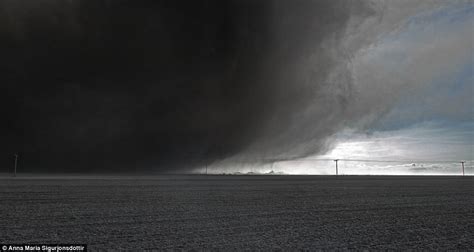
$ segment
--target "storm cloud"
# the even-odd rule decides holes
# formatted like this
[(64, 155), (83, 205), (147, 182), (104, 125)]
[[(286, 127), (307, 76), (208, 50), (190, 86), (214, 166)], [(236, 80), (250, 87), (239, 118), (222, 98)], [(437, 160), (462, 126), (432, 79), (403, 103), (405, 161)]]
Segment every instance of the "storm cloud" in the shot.
[[(353, 64), (359, 52), (373, 44), (381, 34), (396, 30), (403, 18), (426, 5), (426, 1), (414, 3), (411, 9), (398, 8), (390, 1), (313, 1), (305, 0), (283, 1), (272, 0), (264, 1), (171, 1), (87, 0), (75, 1), (53, 0), (28, 1), (2, 0), (0, 4), (0, 70), (2, 116), (0, 152), (4, 157), (18, 151), (22, 156), (24, 169), (31, 171), (82, 172), (94, 171), (103, 172), (148, 170), (165, 171), (188, 169), (202, 164), (233, 157), (292, 159), (322, 152), (329, 147), (328, 138), (348, 125), (356, 124), (365, 117), (385, 111), (384, 103), (360, 95), (371, 88), (356, 86)], [(432, 1), (429, 8), (435, 8), (438, 3)]]

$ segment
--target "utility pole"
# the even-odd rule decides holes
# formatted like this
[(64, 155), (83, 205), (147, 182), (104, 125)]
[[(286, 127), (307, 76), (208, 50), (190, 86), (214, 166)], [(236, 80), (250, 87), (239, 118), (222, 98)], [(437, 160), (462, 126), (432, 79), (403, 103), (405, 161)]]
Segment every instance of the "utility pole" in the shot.
[(459, 162), (462, 164), (462, 175), (465, 176), (465, 172), (464, 165), (465, 162), (463, 161)]
[(335, 160), (336, 171), (336, 175), (338, 175), (338, 163), (339, 159), (335, 159), (334, 162)]
[(18, 154), (16, 153), (13, 155), (15, 156), (14, 171), (14, 177), (16, 177), (17, 169), (18, 158)]

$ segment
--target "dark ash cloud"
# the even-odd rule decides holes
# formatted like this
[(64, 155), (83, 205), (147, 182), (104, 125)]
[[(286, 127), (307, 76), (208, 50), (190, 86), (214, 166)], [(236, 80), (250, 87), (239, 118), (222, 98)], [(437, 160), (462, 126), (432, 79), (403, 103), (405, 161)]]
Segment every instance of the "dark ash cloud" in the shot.
[(2, 116), (0, 152), (3, 157), (16, 151), (22, 154), (24, 169), (29, 171), (84, 172), (93, 171), (102, 172), (143, 170), (166, 171), (189, 168), (203, 163), (235, 156), (290, 158), (305, 156), (325, 149), (327, 138), (354, 117), (348, 110), (354, 94), (347, 61), (358, 47), (343, 46), (348, 26), (375, 14), (370, 5), (358, 2), (332, 0), (260, 1), (247, 0), (231, 1), (171, 1), (87, 0), (75, 1), (53, 0), (30, 1), (2, 0), (0, 4), (0, 72)]

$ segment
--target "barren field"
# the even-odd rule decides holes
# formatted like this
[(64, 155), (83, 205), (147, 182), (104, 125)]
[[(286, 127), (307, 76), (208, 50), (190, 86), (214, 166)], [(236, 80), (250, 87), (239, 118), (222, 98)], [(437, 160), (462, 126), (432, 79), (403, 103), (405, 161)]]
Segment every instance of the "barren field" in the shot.
[(123, 177), (36, 177), (0, 178), (0, 243), (87, 243), (90, 250), (115, 249), (222, 249), (270, 249), (275, 250), (314, 249), (474, 249), (474, 177), (314, 176), (170, 176), (160, 176), (127, 178)]

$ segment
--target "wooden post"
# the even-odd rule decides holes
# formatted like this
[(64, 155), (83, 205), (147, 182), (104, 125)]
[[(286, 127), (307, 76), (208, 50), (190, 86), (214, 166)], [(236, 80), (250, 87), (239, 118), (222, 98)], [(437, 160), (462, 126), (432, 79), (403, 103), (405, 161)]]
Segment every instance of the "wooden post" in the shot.
[(465, 176), (465, 172), (464, 165), (465, 162), (463, 161), (461, 161), (462, 167), (462, 175)]
[(336, 159), (333, 161), (335, 161), (336, 169), (336, 175), (338, 175), (338, 161), (340, 160)]
[(18, 154), (16, 153), (13, 155), (15, 156), (14, 171), (14, 177), (16, 177), (17, 169), (18, 158)]

